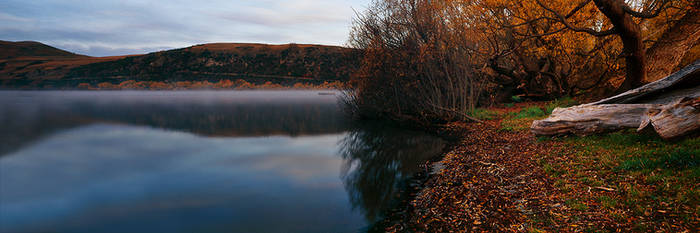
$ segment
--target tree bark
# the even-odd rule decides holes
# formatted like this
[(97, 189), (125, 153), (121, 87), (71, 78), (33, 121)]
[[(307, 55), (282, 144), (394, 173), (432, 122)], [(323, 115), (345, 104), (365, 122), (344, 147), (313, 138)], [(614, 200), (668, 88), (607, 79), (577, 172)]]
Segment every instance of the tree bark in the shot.
[(633, 17), (624, 10), (626, 3), (622, 0), (593, 0), (598, 9), (610, 20), (614, 27), (623, 44), (623, 50), (626, 66), (626, 78), (618, 89), (618, 92), (629, 90), (635, 87), (640, 86), (645, 79), (646, 73), (645, 65), (646, 65), (645, 47), (643, 43), (640, 26), (633, 20)]
[(696, 1), (691, 9), (677, 22), (673, 26), (668, 28), (662, 35), (657, 42), (648, 49), (646, 57), (648, 62), (646, 67), (647, 75), (645, 82), (652, 82), (667, 76), (677, 67), (686, 53), (700, 41), (700, 1)]

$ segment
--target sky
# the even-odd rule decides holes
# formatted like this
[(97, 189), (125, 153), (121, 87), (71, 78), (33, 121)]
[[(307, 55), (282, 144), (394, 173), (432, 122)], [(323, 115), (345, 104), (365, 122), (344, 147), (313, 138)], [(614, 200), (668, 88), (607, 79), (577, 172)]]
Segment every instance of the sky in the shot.
[(205, 1), (179, 0), (1, 0), (0, 5), (0, 40), (13, 41), (37, 41), (72, 52), (93, 56), (107, 56), (145, 53), (206, 43), (219, 42), (246, 42), (280, 44), (291, 43), (303, 43), (333, 45), (346, 45), (354, 10), (360, 12), (366, 8), (371, 0), (209, 0)]

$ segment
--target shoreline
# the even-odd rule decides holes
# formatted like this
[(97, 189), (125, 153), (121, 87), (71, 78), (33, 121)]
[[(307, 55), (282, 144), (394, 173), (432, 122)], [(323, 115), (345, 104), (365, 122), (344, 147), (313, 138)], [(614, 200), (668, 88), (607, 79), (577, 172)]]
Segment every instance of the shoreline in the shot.
[[(671, 154), (678, 150), (693, 153), (700, 151), (700, 138), (688, 138), (680, 142), (659, 141), (658, 136), (625, 132), (586, 137), (537, 138), (528, 131), (530, 118), (514, 120), (512, 116), (532, 106), (543, 107), (544, 103), (523, 103), (512, 107), (491, 109), (498, 112), (496, 119), (488, 119), (483, 122), (452, 122), (430, 131), (439, 135), (457, 136), (457, 140), (450, 143), (438, 160), (445, 167), (437, 172), (431, 172), (410, 195), (411, 200), (404, 201), (405, 205), (388, 215), (383, 230), (389, 232), (496, 231), (533, 232), (628, 231), (673, 231), (678, 232), (691, 231), (699, 226), (697, 188), (698, 177), (691, 174), (698, 171), (696, 157), (685, 158), (691, 165), (679, 168), (658, 168), (653, 171), (628, 169), (623, 167), (632, 157), (656, 150), (657, 146), (650, 146), (620, 143), (620, 148), (597, 148), (592, 146), (608, 143), (611, 138), (628, 137), (637, 141), (644, 140), (670, 149), (659, 154)], [(663, 183), (649, 183), (649, 174), (665, 172), (672, 169), (680, 170), (664, 178), (681, 180), (676, 183), (680, 188), (664, 196), (651, 191), (634, 191), (638, 189), (664, 191)], [(599, 165), (581, 158), (609, 156), (606, 150), (619, 150), (623, 153), (613, 154), (618, 157), (611, 169), (595, 169)], [(653, 198), (661, 198), (667, 201), (658, 201)], [(566, 165), (576, 167), (569, 170)]]

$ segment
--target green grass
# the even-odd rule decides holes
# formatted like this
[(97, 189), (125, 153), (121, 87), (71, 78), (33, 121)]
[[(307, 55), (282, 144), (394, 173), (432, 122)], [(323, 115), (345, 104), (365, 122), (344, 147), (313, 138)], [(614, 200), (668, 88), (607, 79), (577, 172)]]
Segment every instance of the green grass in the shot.
[(565, 203), (571, 208), (575, 210), (582, 211), (588, 210), (589, 206), (579, 200), (575, 199), (570, 199), (572, 200), (567, 200)]
[(528, 130), (533, 120), (544, 118), (546, 115), (542, 109), (537, 106), (531, 106), (522, 109), (518, 112), (512, 113), (507, 115), (501, 123), (501, 126), (500, 130), (505, 131), (522, 130)]
[(498, 112), (486, 109), (480, 108), (478, 108), (467, 114), (475, 118), (482, 120), (489, 120), (494, 119), (494, 118), (499, 116)]
[(512, 113), (505, 117), (502, 123), (502, 126), (500, 130), (506, 131), (521, 130), (528, 130), (532, 122), (532, 121), (542, 119), (551, 114), (554, 108), (561, 107), (567, 107), (575, 105), (576, 101), (568, 97), (551, 101), (543, 107), (537, 106), (531, 106), (523, 108), (519, 112)]
[(670, 150), (666, 150), (662, 149), (651, 149), (642, 153), (638, 156), (627, 159), (620, 165), (621, 169), (628, 170), (632, 170), (655, 169), (659, 168), (670, 169), (684, 169), (698, 166), (700, 157), (696, 156), (700, 154), (700, 150), (688, 148), (677, 148)]
[(518, 103), (523, 101), (521, 97), (519, 96), (512, 96), (511, 99), (512, 101)]
[[(676, 212), (680, 219), (690, 219), (700, 213), (700, 190), (696, 187), (700, 180), (700, 138), (687, 138), (682, 140), (669, 142), (652, 133), (639, 133), (633, 130), (628, 130), (613, 133), (580, 137), (575, 136), (537, 140), (538, 143), (563, 142), (566, 150), (539, 156), (539, 164), (550, 177), (556, 178), (554, 186), (573, 199), (567, 204), (573, 209), (583, 210), (587, 208), (602, 208), (622, 219), (633, 216), (643, 216), (646, 211), (660, 209)], [(580, 190), (600, 186), (611, 188), (616, 191), (605, 196), (597, 196), (573, 192), (569, 190)], [(576, 200), (596, 200), (600, 206), (584, 206)], [(567, 159), (556, 159), (564, 155), (556, 153), (566, 153)]]
[(544, 109), (547, 115), (551, 114), (554, 109), (559, 107), (561, 108), (573, 106), (578, 104), (577, 101), (576, 101), (569, 97), (562, 97), (564, 98), (557, 99), (545, 105)]
[(600, 203), (602, 207), (607, 209), (611, 209), (617, 206), (618, 205), (617, 200), (612, 197), (608, 196), (599, 196), (597, 199)]
[(540, 107), (534, 106), (530, 106), (532, 107), (527, 107), (523, 109), (517, 113), (511, 118), (514, 119), (538, 118), (546, 116), (546, 114)]

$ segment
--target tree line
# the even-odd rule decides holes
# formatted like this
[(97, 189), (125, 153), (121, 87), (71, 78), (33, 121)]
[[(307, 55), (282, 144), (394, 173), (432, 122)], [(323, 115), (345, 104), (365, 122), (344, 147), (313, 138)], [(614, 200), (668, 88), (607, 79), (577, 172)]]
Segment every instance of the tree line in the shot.
[(384, 118), (429, 122), (469, 118), (469, 114), (478, 106), (499, 102), (518, 96), (539, 99), (551, 99), (566, 96), (580, 96), (599, 97), (621, 92), (667, 76), (690, 58), (690, 62), (698, 58), (697, 46), (700, 39), (700, 2), (691, 0), (525, 0), (521, 1), (503, 0), (376, 0), (354, 18), (348, 45), (364, 51), (360, 69), (351, 79), (353, 90), (349, 92), (348, 109), (358, 117)]

